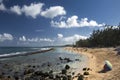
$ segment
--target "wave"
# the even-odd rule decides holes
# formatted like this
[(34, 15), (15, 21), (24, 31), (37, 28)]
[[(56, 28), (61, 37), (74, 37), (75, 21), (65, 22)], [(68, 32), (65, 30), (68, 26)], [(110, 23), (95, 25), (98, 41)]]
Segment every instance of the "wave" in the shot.
[(5, 54), (0, 55), (0, 58), (5, 58), (15, 56), (19, 55), (20, 56), (24, 55), (28, 52), (17, 52), (13, 53)]
[(0, 58), (6, 58), (18, 56), (24, 56), (33, 54), (46, 52), (54, 49), (52, 48), (41, 48), (41, 50), (34, 51), (28, 52), (23, 51), (25, 52), (17, 52), (13, 53), (5, 54), (0, 55)]

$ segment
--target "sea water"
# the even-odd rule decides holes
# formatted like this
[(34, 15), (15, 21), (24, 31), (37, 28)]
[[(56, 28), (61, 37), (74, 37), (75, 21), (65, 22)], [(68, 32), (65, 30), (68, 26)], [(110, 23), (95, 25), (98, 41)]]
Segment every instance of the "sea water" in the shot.
[[(62, 48), (53, 48), (55, 49), (44, 53), (40, 53), (39, 55), (39, 53), (31, 55), (23, 56), (19, 56), (19, 54), (24, 54), (22, 53), (37, 51), (41, 50), (45, 50), (45, 48), (40, 48), (36, 47), (38, 48), (32, 47), (33, 48), (23, 47), (4, 47), (0, 48), (0, 56), (5, 56), (13, 54), (18, 54), (18, 56), (6, 58), (0, 58), (0, 60), (1, 64), (0, 63), (0, 69), (2, 69), (1, 65), (2, 66), (3, 66), (2, 64), (7, 64), (9, 65), (11, 69), (13, 69), (17, 71), (24, 70), (22, 69), (29, 65), (34, 66), (38, 66), (40, 67), (35, 69), (40, 70), (46, 72), (52, 70), (57, 73), (59, 73), (63, 68), (64, 70), (65, 65), (69, 65), (71, 67), (71, 71), (73, 72), (77, 72), (77, 73), (81, 72), (84, 67), (87, 67), (87, 58), (86, 56), (75, 53), (68, 51), (67, 51)], [(60, 57), (64, 59), (64, 58), (68, 58), (72, 61), (70, 62), (61, 61), (60, 59), (59, 59)], [(76, 59), (78, 60), (80, 61), (76, 61)], [(49, 64), (49, 68), (48, 66)]]

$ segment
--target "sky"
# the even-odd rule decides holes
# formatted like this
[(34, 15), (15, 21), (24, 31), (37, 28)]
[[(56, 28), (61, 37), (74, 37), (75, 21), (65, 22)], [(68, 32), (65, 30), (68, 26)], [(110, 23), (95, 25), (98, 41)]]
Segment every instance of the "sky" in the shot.
[(29, 46), (33, 47), (46, 46), (60, 45), (73, 44), (77, 41), (81, 39), (85, 39), (89, 38), (92, 33), (93, 30), (102, 29), (103, 29), (105, 24), (112, 25), (117, 25), (120, 21), (120, 0), (0, 0), (0, 46)]

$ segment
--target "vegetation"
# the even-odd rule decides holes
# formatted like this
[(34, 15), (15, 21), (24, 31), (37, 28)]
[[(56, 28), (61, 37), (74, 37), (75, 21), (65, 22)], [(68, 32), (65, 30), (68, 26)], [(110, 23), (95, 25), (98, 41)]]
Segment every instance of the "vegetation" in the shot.
[(115, 46), (113, 47), (118, 46), (120, 45), (120, 26), (116, 26), (118, 27), (116, 28), (113, 26), (105, 26), (107, 27), (103, 30), (94, 30), (90, 37), (89, 38), (85, 40), (81, 40), (77, 41), (75, 46), (78, 47), (108, 47)]

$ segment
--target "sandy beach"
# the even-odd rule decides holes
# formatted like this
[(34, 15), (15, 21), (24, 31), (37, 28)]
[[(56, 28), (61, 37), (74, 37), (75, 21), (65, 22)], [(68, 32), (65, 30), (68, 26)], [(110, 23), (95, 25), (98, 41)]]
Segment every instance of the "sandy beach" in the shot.
[[(120, 59), (119, 61), (120, 56), (118, 54), (117, 56), (117, 51), (115, 51), (115, 48), (78, 48), (66, 47), (65, 49), (69, 51), (75, 52), (81, 54), (85, 55), (87, 56), (89, 60), (88, 62), (88, 64), (89, 62), (88, 67), (92, 69), (92, 71), (90, 71), (89, 79), (87, 80), (120, 80)], [(99, 72), (103, 69), (104, 63), (105, 60), (109, 60), (112, 64), (113, 65), (113, 69), (112, 70), (105, 73)], [(76, 80), (78, 79), (73, 79)]]

